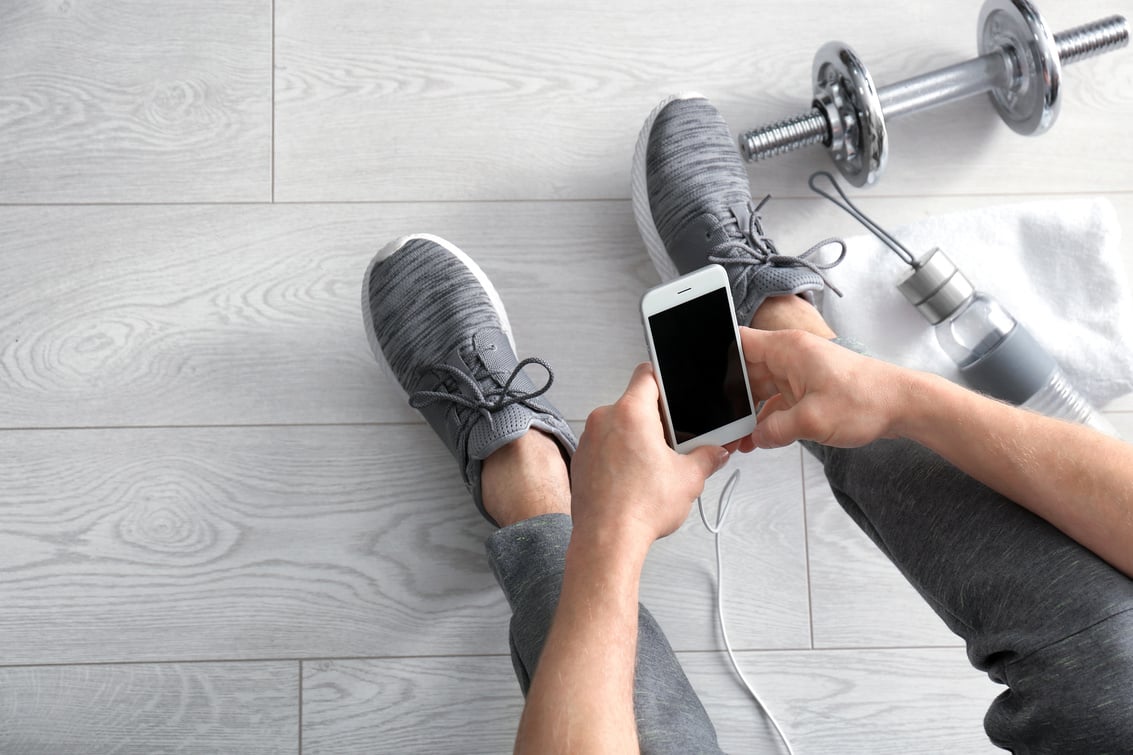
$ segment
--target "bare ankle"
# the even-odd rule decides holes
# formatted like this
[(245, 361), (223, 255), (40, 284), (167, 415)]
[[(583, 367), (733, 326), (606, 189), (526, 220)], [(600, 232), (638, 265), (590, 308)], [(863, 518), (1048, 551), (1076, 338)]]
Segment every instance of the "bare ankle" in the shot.
[(803, 330), (828, 339), (836, 337), (835, 333), (829, 326), (815, 307), (800, 297), (794, 295), (770, 297), (763, 302), (754, 314), (751, 321), (751, 328), (766, 330), (785, 330), (790, 329)]
[(570, 493), (569, 474), (557, 442), (549, 436), (537, 430), (532, 430), (491, 454), (483, 463), (481, 479), (482, 500), (486, 511), (502, 527), (536, 516), (551, 513), (570, 513)]

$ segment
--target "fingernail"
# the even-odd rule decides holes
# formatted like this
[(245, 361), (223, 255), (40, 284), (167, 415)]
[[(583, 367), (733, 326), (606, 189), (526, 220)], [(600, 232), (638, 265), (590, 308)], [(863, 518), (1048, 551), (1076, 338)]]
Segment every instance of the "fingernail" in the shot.
[(717, 454), (716, 465), (716, 469), (718, 470), (724, 467), (727, 463), (730, 457), (729, 451), (722, 447)]

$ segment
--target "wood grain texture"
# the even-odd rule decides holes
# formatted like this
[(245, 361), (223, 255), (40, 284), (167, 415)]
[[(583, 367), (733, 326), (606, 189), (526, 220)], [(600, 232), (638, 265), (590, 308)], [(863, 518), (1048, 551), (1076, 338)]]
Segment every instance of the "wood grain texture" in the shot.
[(210, 0), (194, 3), (107, 2), (100, 0), (62, 0), (38, 3), (19, 1), (0, 5), (0, 203), (103, 202), (268, 201), (271, 197), (271, 107), (272, 6), (270, 0), (240, 3)]
[[(715, 523), (717, 507), (727, 477), (735, 471), (740, 472), (722, 537), (724, 581), (724, 607), (733, 648), (810, 648), (810, 614), (807, 599), (808, 575), (805, 566), (805, 540), (802, 499), (800, 453), (796, 446), (773, 451), (733, 456), (727, 467), (708, 481), (702, 499), (708, 521)], [(654, 544), (645, 569), (639, 599), (652, 611), (676, 649), (710, 649), (723, 646), (715, 614), (716, 565), (713, 540), (694, 509), (679, 532)]]
[(0, 433), (4, 548), (0, 549), (2, 663), (247, 659), (505, 651), (507, 609), (485, 563), (482, 541), (490, 531), (469, 501), (446, 451), (424, 426), (395, 427), (199, 429)]
[[(636, 0), (614, 4), (593, 0), (566, 4), (489, 2), (455, 14), (446, 0), (377, 4), (355, 0), (281, 0), (276, 7), (276, 197), (288, 200), (410, 200), (627, 198), (629, 160), (642, 120), (664, 95), (693, 89), (717, 103), (734, 132), (805, 112), (812, 98), (811, 65), (816, 49), (833, 38), (853, 44), (881, 85), (974, 57), (980, 2), (865, 7), (852, 0), (807, 0), (789, 3), (716, 2), (694, 11), (685, 3)], [(1133, 157), (1121, 147), (1133, 108), (1133, 91), (1114, 83), (1130, 80), (1133, 55), (1117, 53), (1068, 68), (1064, 80), (1062, 116), (1049, 135), (1029, 140), (1009, 131), (983, 97), (890, 123), (891, 161), (877, 191), (883, 195), (1123, 191), (1133, 188)], [(781, 196), (805, 196), (805, 175), (831, 165), (823, 150), (817, 148), (761, 164), (751, 171), (759, 187)], [(1051, 25), (1060, 29), (1114, 13), (1113, 0), (1089, 0), (1064, 8), (1043, 8)]]
[[(483, 542), (492, 530), (478, 515), (446, 450), (425, 425), (335, 427), (194, 428), (0, 432), (0, 638), (0, 665), (126, 661), (263, 659), (494, 653), (506, 653), (509, 611), (487, 565)], [(731, 612), (739, 647), (806, 647), (807, 615), (799, 460), (795, 449), (751, 461), (731, 532), (746, 545), (728, 549), (732, 578), (748, 583), (757, 619), (743, 627), (744, 609)], [(677, 648), (699, 649), (716, 646), (708, 576), (713, 557), (699, 523), (690, 522), (650, 557), (642, 594)], [(759, 479), (769, 498), (747, 510)]]
[[(784, 729), (797, 753), (902, 755), (906, 753), (996, 753), (983, 731), (982, 718), (994, 696), (1003, 690), (968, 665), (962, 649), (918, 649), (740, 653), (738, 662)], [(683, 654), (680, 661), (717, 727), (721, 747), (727, 752), (781, 752), (773, 733), (735, 678), (725, 655), (718, 653)]]
[[(304, 746), (308, 752), (508, 751), (522, 702), (506, 655), (508, 610), (484, 560), (485, 524), (470, 504), (452, 460), (367, 352), (358, 297), (365, 264), (389, 238), (424, 230), (450, 238), (482, 263), (506, 301), (522, 355), (546, 357), (558, 372), (552, 398), (575, 423), (621, 393), (633, 364), (645, 358), (636, 301), (656, 280), (625, 201), (632, 148), (643, 118), (664, 94), (696, 88), (712, 98), (735, 130), (793, 114), (809, 100), (811, 56), (829, 38), (851, 42), (881, 83), (971, 56), (979, 4), (864, 5), (843, 0), (778, 3), (576, 2), (393, 3), (356, 0), (165, 3), (18, 0), (0, 6), (0, 543), (0, 752), (295, 752), (302, 666)], [(988, 752), (979, 721), (996, 689), (968, 667), (958, 643), (835, 504), (810, 457), (791, 447), (732, 460), (743, 472), (725, 541), (725, 603), (732, 640), (743, 662), (801, 752)], [(1133, 108), (1133, 56), (1127, 50), (1066, 71), (1062, 117), (1046, 137), (1015, 137), (980, 100), (891, 124), (891, 166), (860, 203), (884, 225), (1051, 192), (1108, 194), (1127, 229), (1133, 224), (1133, 153), (1120, 149)], [(670, 636), (730, 751), (775, 750), (767, 728), (728, 670), (713, 617), (713, 544), (695, 516), (652, 550), (641, 595)], [(770, 232), (788, 254), (860, 228), (805, 190), (804, 176), (831, 165), (820, 149), (752, 167), (753, 190), (780, 196), (765, 213)], [(1057, 29), (1121, 10), (1110, 0), (1087, 0), (1070, 8), (1042, 8)], [(1133, 395), (1111, 405), (1117, 427), (1133, 438)], [(273, 199), (357, 204), (236, 205)], [(725, 478), (718, 475), (705, 490), (710, 512)], [(135, 203), (119, 207), (42, 206), (54, 203)], [(1122, 246), (1133, 283), (1133, 233)], [(886, 650), (865, 645), (950, 645)]]
[(150, 755), (154, 753), (213, 753), (222, 752), (270, 755), (297, 752), (299, 720), (299, 683), (297, 663), (193, 664), (153, 664), (94, 666), (0, 668), (0, 751), (17, 755), (57, 755), (61, 753), (86, 753), (92, 755)]
[[(952, 649), (740, 653), (741, 664), (800, 753), (978, 753), (995, 751), (982, 731), (982, 715), (998, 689), (968, 666), (962, 652)], [(422, 752), (439, 753), (509, 753), (523, 703), (506, 657), (491, 657), (324, 661), (304, 663), (303, 735), (304, 753)], [(728, 752), (778, 752), (772, 732), (740, 685), (722, 653), (680, 653), (681, 662), (714, 723), (723, 749)]]
[[(641, 294), (658, 279), (638, 237), (627, 202), (550, 202), (368, 205), (133, 207), (0, 207), (0, 427), (319, 423), (338, 422), (420, 422), (398, 389), (375, 365), (364, 338), (359, 300), (362, 276), (369, 259), (386, 241), (404, 233), (427, 230), (449, 238), (477, 259), (502, 293), (522, 354), (546, 357), (558, 374), (551, 398), (569, 418), (583, 419), (593, 407), (618, 397), (634, 364), (646, 358), (637, 303)], [(767, 225), (785, 252), (800, 252), (822, 236), (861, 232), (844, 214), (818, 200), (784, 200), (768, 206)], [(867, 199), (862, 206), (887, 225), (1015, 198)], [(1120, 216), (1133, 222), (1133, 193), (1112, 196)], [(1122, 242), (1128, 271), (1133, 271), (1133, 233)]]
[(647, 358), (636, 302), (657, 279), (623, 203), (517, 204), (513, 205), (280, 206), (84, 208), (0, 208), (0, 418), (1, 427), (422, 421), (405, 403), (403, 392), (376, 367), (363, 331), (360, 306), (361, 279), (371, 258), (390, 238), (425, 229), (450, 238), (480, 262), (504, 297), (522, 356), (536, 354), (547, 359), (558, 375), (552, 398), (569, 418), (583, 419), (593, 407), (618, 397), (635, 363)]
[(303, 752), (307, 755), (347, 755), (351, 753), (511, 753), (524, 703), (508, 656), (318, 661), (303, 663)]

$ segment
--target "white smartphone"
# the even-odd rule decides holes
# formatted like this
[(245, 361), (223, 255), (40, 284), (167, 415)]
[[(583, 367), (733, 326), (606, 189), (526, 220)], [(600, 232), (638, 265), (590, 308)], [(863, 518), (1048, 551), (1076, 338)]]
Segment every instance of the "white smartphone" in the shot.
[(749, 435), (755, 427), (755, 413), (727, 275), (721, 265), (710, 265), (645, 292), (641, 301), (643, 323), (651, 359), (660, 391), (663, 414), (670, 445), (683, 454), (701, 445), (723, 445)]

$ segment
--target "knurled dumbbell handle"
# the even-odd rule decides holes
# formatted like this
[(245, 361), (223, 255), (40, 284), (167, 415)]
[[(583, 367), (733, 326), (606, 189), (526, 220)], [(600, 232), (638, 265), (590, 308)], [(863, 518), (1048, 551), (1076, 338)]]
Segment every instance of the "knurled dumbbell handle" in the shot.
[[(1014, 78), (1012, 58), (1007, 51), (996, 51), (977, 58), (879, 88), (878, 93), (885, 119), (889, 120), (1010, 85)], [(741, 140), (744, 157), (751, 161), (768, 158), (814, 144), (827, 143), (830, 138), (830, 128), (825, 115), (817, 108), (808, 113), (745, 133)], [(1068, 65), (1092, 56), (1125, 46), (1129, 41), (1129, 29), (1123, 16), (1112, 16), (1056, 34), (1055, 39), (1061, 65)]]

